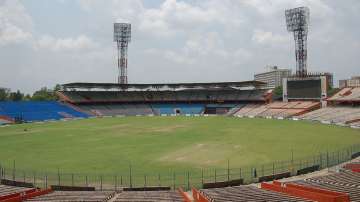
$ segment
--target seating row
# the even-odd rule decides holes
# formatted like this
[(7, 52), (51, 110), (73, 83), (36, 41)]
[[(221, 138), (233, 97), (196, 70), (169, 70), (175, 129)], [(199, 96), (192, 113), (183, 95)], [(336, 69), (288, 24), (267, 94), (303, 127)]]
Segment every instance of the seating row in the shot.
[(266, 100), (266, 96), (267, 90), (232, 90), (190, 90), (168, 91), (66, 91), (58, 92), (62, 95), (59, 97), (65, 98), (69, 101), (75, 103), (105, 102), (149, 102), (172, 101), (182, 101), (186, 102), (193, 101), (256, 101), (262, 101)]
[(325, 122), (337, 124), (348, 125), (352, 125), (356, 126), (360, 124), (360, 107), (326, 107), (298, 116), (297, 117), (297, 118), (307, 120)]
[(28, 122), (33, 121), (56, 120), (67, 118), (87, 118), (88, 115), (75, 110), (68, 106), (64, 104), (54, 101), (41, 101), (37, 102), (29, 101), (22, 101), (18, 102), (0, 102), (0, 116), (4, 116), (12, 118), (16, 120), (20, 120)]
[(268, 104), (249, 104), (243, 107), (237, 111), (234, 115), (237, 116), (263, 117), (284, 118), (286, 118), (305, 113), (312, 110), (320, 107), (320, 103), (318, 102), (306, 101), (294, 101), (292, 102), (276, 102)]

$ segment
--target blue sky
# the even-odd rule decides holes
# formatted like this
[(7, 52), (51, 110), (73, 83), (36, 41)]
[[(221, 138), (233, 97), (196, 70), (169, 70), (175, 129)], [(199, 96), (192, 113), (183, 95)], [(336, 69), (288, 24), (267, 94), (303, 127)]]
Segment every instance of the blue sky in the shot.
[(113, 22), (132, 22), (132, 40), (129, 46), (129, 82), (134, 83), (235, 81), (253, 80), (253, 74), (263, 71), (267, 65), (276, 65), (280, 67), (294, 69), (295, 64), (293, 36), (286, 31), (284, 13), (285, 8), (306, 6), (310, 8), (310, 26), (308, 40), (308, 71), (318, 72), (325, 71), (333, 72), (336, 79), (343, 79), (355, 75), (359, 75), (360, 29), (357, 22), (360, 17), (360, 1), (356, 0), (339, 1), (333, 0), (199, 0), (190, 1), (170, 0), (109, 0), (105, 1), (95, 0), (0, 0), (0, 87), (6, 87), (14, 90), (18, 89), (30, 93), (44, 86), (52, 86), (57, 83), (78, 82), (115, 82), (117, 74), (115, 45), (112, 41)]

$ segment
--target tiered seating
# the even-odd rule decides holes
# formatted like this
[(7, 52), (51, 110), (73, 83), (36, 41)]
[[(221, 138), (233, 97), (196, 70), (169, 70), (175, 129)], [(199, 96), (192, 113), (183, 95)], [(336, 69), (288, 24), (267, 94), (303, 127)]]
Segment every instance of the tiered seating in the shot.
[(358, 128), (360, 128), (360, 121), (356, 121), (358, 122), (351, 123), (350, 126)]
[(260, 105), (260, 106), (253, 109), (249, 111), (244, 115), (246, 116), (253, 117), (257, 116), (257, 115), (262, 113), (267, 110), (267, 109), (266, 105)]
[(286, 118), (291, 117), (295, 115), (304, 113), (311, 110), (318, 108), (320, 106), (319, 102), (303, 101), (294, 101), (292, 102), (277, 102), (271, 103), (265, 106), (267, 109), (261, 113), (257, 114), (257, 116), (262, 117), (273, 117), (277, 118), (279, 117)]
[(286, 118), (305, 113), (306, 112), (317, 108), (320, 106), (320, 102), (303, 101), (297, 101), (293, 102), (276, 102), (265, 105), (261, 104), (249, 104), (245, 106), (235, 113), (234, 116), (243, 116), (264, 117), (273, 117), (277, 118), (279, 117)]
[(360, 173), (355, 172), (347, 171), (344, 170), (337, 173), (332, 173), (328, 175), (317, 177), (307, 179), (307, 181), (318, 182), (322, 183), (335, 184), (347, 186), (351, 186), (360, 187)]
[(229, 116), (234, 115), (241, 109), (245, 106), (247, 105), (244, 104), (238, 104), (233, 107), (234, 108), (229, 109), (229, 110), (226, 114)]
[(299, 118), (307, 120), (318, 121), (326, 122), (338, 124), (348, 124), (354, 126), (355, 126), (359, 125), (360, 115), (360, 108), (358, 107), (326, 107), (300, 116), (297, 118)]
[(328, 99), (328, 101), (333, 102), (353, 102), (360, 101), (360, 87), (356, 87), (358, 88), (344, 88), (337, 93), (335, 95)]
[(79, 105), (78, 107), (86, 112), (100, 116), (107, 116), (126, 115), (149, 115), (153, 114), (153, 110), (152, 110), (150, 105), (142, 104), (88, 104), (86, 105)]
[(124, 191), (126, 192), (121, 192), (118, 196), (115, 201), (118, 202), (126, 202), (130, 201), (147, 202), (181, 202), (184, 200), (183, 199), (179, 193), (175, 191)]
[(303, 180), (298, 181), (294, 182), (297, 184), (304, 185), (325, 189), (327, 190), (340, 192), (349, 194), (350, 196), (350, 200), (353, 201), (360, 201), (360, 173), (357, 173), (349, 171), (341, 171), (338, 173), (334, 173), (324, 176), (311, 178)]
[(87, 112), (100, 116), (105, 116), (128, 115), (152, 115), (154, 114), (159, 115), (164, 114), (168, 115), (173, 114), (183, 114), (181, 115), (189, 114), (193, 115), (194, 114), (201, 114), (204, 110), (205, 105), (201, 104), (142, 104), (88, 104), (84, 105), (85, 104), (77, 106), (81, 109)]
[(248, 113), (249, 112), (261, 106), (261, 104), (247, 104), (234, 114), (234, 116), (246, 116)]
[(113, 102), (151, 102), (174, 101), (180, 102), (199, 101), (264, 101), (268, 98), (266, 96), (268, 92), (267, 90), (261, 90), (258, 89), (254, 90), (190, 90), (168, 91), (67, 91), (59, 92), (61, 98), (67, 101), (70, 101), (74, 103)]
[(114, 195), (114, 192), (96, 191), (54, 191), (54, 192), (44, 195), (29, 199), (29, 200), (26, 201), (33, 201), (33, 202), (37, 201), (41, 202), (50, 201), (54, 201), (71, 202), (75, 201), (100, 202), (106, 201), (109, 199)]
[(223, 114), (232, 115), (238, 111), (238, 110), (244, 106), (244, 104), (207, 104), (206, 106), (205, 104), (205, 109), (204, 114), (216, 114), (220, 115)]
[(3, 196), (12, 194), (16, 193), (20, 193), (34, 189), (32, 188), (19, 187), (4, 185), (0, 184), (0, 196)]
[(249, 202), (247, 201), (261, 202), (265, 201), (269, 202), (274, 201), (274, 202), (283, 201), (307, 201), (300, 198), (294, 197), (289, 196), (284, 194), (273, 192), (265, 190), (252, 186), (237, 186), (235, 187), (218, 188), (210, 189), (204, 189), (200, 190), (200, 193), (207, 197), (210, 201), (214, 202), (221, 201), (233, 201), (242, 202), (240, 201)]
[(77, 111), (69, 107), (58, 102), (52, 101), (37, 102), (35, 101), (23, 101), (21, 102), (0, 102), (0, 110), (1, 108), (0, 115), (7, 116), (16, 119), (21, 119), (25, 121), (38, 121), (49, 120), (53, 119), (56, 120), (64, 118), (75, 117), (82, 117), (84, 118), (89, 116)]
[(8, 124), (13, 123), (13, 122), (6, 119), (2, 119), (0, 116), (0, 125)]
[(156, 115), (167, 114), (167, 115), (174, 114), (200, 114), (204, 111), (204, 107), (206, 107), (202, 104), (152, 104), (151, 106)]

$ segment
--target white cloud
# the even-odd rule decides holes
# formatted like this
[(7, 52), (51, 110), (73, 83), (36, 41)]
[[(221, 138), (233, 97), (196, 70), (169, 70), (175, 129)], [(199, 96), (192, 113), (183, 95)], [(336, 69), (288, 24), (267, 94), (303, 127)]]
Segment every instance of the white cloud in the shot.
[(225, 62), (223, 63), (229, 62), (235, 64), (241, 64), (245, 61), (249, 60), (253, 55), (250, 51), (243, 48), (239, 48), (235, 50), (225, 49), (224, 42), (219, 34), (215, 32), (209, 32), (207, 33), (201, 34), (190, 37), (185, 43), (183, 47), (177, 50), (169, 50), (157, 49), (151, 48), (144, 51), (147, 54), (155, 54), (158, 56), (162, 56), (168, 60), (176, 63), (192, 65), (202, 63), (206, 63), (210, 60), (220, 60)]
[(28, 40), (32, 37), (31, 33), (27, 32), (23, 30), (19, 27), (9, 22), (8, 20), (4, 19), (0, 19), (0, 45), (5, 45), (14, 43), (18, 43), (23, 42)]
[(285, 36), (273, 34), (273, 32), (269, 31), (258, 30), (254, 30), (253, 37), (252, 35), (252, 40), (256, 42), (256, 43), (263, 44), (277, 44), (282, 43), (288, 41), (288, 36)]
[(96, 47), (98, 45), (94, 41), (87, 36), (83, 35), (80, 35), (76, 37), (62, 38), (57, 38), (45, 34), (39, 37), (35, 36), (33, 29), (33, 23), (32, 18), (27, 12), (25, 8), (21, 2), (16, 0), (6, 0), (0, 2), (0, 45), (8, 45), (16, 43), (18, 44), (22, 43), (26, 44), (30, 44), (35, 49), (47, 49), (53, 51), (72, 51), (85, 50)]
[(187, 2), (178, 0), (165, 0), (158, 5), (149, 8), (144, 6), (144, 1), (140, 0), (110, 0), (105, 2), (93, 0), (88, 1), (84, 0), (78, 0), (80, 8), (95, 15), (107, 15), (111, 14), (112, 22), (127, 22), (131, 23), (134, 34), (140, 35), (148, 38), (165, 39), (172, 39), (181, 36), (189, 36), (200, 32), (201, 34), (221, 27), (224, 31), (232, 30), (239, 27), (248, 20), (246, 16), (243, 12), (239, 12), (239, 4), (231, 0), (226, 0), (220, 1), (216, 0)]
[(47, 35), (46, 35), (44, 36), (43, 36), (38, 40), (36, 44), (36, 48), (43, 49), (47, 49), (53, 51), (74, 51), (85, 50), (93, 48), (97, 46), (98, 45), (94, 42), (88, 37), (84, 35), (81, 35), (75, 38), (55, 38), (51, 36)]
[[(253, 55), (251, 52), (245, 49), (241, 48), (240, 48), (236, 50), (232, 53), (234, 58), (234, 59), (238, 61), (239, 60), (246, 60), (250, 59)], [(237, 61), (236, 63), (238, 63)]]
[(258, 13), (264, 16), (280, 15), (278, 14), (284, 15), (284, 10), (287, 9), (297, 7), (306, 6), (310, 8), (312, 14), (313, 13), (316, 18), (319, 17), (324, 17), (328, 15), (334, 11), (331, 7), (326, 4), (326, 1), (322, 0), (244, 0), (243, 3), (257, 10)]
[[(220, 1), (214, 0), (205, 2), (191, 3), (175, 0), (166, 0), (161, 3), (159, 7), (153, 8), (145, 8), (141, 0), (112, 0), (110, 3), (110, 8), (115, 21), (130, 22), (142, 33), (159, 37), (172, 37), (182, 33), (188, 34), (186, 30), (196, 30), (208, 26), (212, 26), (216, 24), (229, 27), (239, 26), (244, 20), (242, 14), (232, 7), (232, 1)], [(91, 8), (96, 10), (95, 3), (79, 0), (81, 7), (87, 10)]]
[(15, 0), (13, 1), (11, 0), (8, 0), (0, 2), (0, 45), (5, 45), (15, 43), (19, 43), (30, 40), (32, 36), (31, 32), (33, 24), (31, 18), (27, 13), (23, 5)]

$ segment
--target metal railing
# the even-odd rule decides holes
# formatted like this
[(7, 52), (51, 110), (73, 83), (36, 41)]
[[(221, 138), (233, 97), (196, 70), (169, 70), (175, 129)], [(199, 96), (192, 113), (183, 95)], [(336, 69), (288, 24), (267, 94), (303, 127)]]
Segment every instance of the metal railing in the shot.
[(72, 186), (89, 186), (94, 187), (98, 190), (120, 190), (124, 187), (140, 187), (163, 186), (167, 186), (173, 189), (182, 187), (188, 190), (192, 187), (201, 188), (204, 183), (209, 183), (241, 179), (247, 184), (251, 183), (258, 182), (259, 177), (272, 175), (286, 172), (290, 172), (292, 176), (296, 175), (298, 170), (312, 166), (318, 165), (320, 169), (329, 168), (347, 161), (351, 160), (355, 155), (360, 153), (360, 145), (353, 145), (353, 146), (329, 152), (329, 151), (317, 154), (307, 158), (293, 159), (283, 161), (279, 161), (256, 166), (250, 166), (239, 168), (231, 168), (229, 161), (227, 168), (205, 168), (182, 172), (152, 173), (147, 172), (130, 165), (127, 173), (109, 174), (87, 174), (62, 172), (59, 168), (57, 172), (36, 171), (17, 169), (14, 161), (13, 166), (8, 166), (4, 164), (0, 164), (0, 179), (5, 179), (22, 182), (33, 183), (35, 187), (45, 188), (51, 185)]

